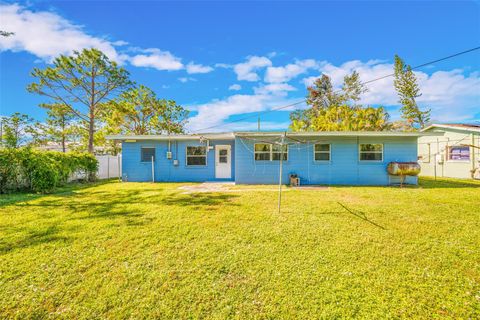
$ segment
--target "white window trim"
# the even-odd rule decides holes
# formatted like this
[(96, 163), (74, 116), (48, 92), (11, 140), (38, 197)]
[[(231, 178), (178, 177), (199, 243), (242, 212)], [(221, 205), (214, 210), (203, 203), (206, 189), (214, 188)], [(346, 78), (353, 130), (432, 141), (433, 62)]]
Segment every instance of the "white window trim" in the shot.
[[(384, 160), (384, 144), (382, 143), (359, 143), (358, 146), (358, 158), (359, 162), (376, 163), (382, 163)], [(361, 154), (364, 153), (381, 153), (382, 157), (382, 159), (380, 160), (361, 160)], [(377, 145), (381, 145), (382, 147), (382, 148), (381, 152), (377, 151), (361, 151), (361, 145), (368, 145), (366, 144)]]
[[(331, 162), (331, 143), (315, 143), (313, 146), (313, 158), (314, 162), (318, 162), (325, 163)], [(328, 153), (329, 155), (329, 160), (316, 160), (315, 155), (318, 153)], [(328, 152), (324, 151), (316, 151), (315, 148), (316, 145), (329, 145), (329, 150)]]
[(455, 159), (457, 160), (451, 159), (450, 160), (451, 152), (451, 148), (456, 147), (465, 147), (460, 145), (453, 145), (451, 146), (447, 146), (446, 151), (447, 149), (447, 156), (446, 154), (447, 162), (456, 163), (469, 163), (471, 162), (471, 158), (472, 148), (469, 147), (469, 159), (467, 160), (461, 160)]
[[(255, 143), (254, 145), (254, 161), (281, 161), (279, 160), (274, 160), (273, 158), (273, 154), (276, 153), (282, 154), (282, 152), (273, 152), (273, 145), (275, 144), (269, 143)], [(255, 148), (256, 150), (255, 146), (258, 144), (265, 144), (270, 146), (269, 151), (256, 151)], [(258, 153), (259, 154), (268, 154), (270, 155), (270, 159), (268, 160), (256, 160), (255, 157), (256, 159), (255, 155)], [(286, 156), (286, 159), (282, 161), (288, 161), (289, 158), (288, 151), (289, 150), (288, 145), (285, 145), (287, 150), (283, 154), (287, 155)]]
[(141, 149), (140, 152), (140, 163), (151, 163), (152, 161), (151, 159), (147, 161), (142, 161), (142, 149), (154, 149), (154, 162), (156, 162), (156, 148), (154, 147), (143, 146), (139, 148)]
[[(188, 167), (206, 167), (208, 164), (208, 148), (205, 146), (191, 145), (187, 145), (185, 148), (185, 165)], [(205, 157), (205, 165), (189, 165), (188, 162), (188, 158), (190, 157)], [(201, 147), (205, 148), (205, 155), (188, 155), (188, 149), (189, 147), (193, 147), (198, 148), (196, 147)]]

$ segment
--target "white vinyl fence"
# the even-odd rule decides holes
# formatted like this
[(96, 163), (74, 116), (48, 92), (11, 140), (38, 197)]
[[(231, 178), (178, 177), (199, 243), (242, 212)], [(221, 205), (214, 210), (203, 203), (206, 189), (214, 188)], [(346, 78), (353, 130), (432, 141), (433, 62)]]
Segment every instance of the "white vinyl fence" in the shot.
[[(110, 155), (97, 155), (95, 156), (98, 161), (99, 166), (97, 173), (97, 178), (100, 179), (118, 178), (122, 176), (121, 162), (122, 162), (121, 154), (116, 156)], [(71, 181), (85, 178), (84, 174), (77, 173), (73, 175), (69, 180)]]
[(97, 179), (103, 179), (116, 178), (121, 177), (121, 154), (115, 156), (111, 155), (97, 155), (96, 157), (99, 163), (99, 166), (97, 174)]

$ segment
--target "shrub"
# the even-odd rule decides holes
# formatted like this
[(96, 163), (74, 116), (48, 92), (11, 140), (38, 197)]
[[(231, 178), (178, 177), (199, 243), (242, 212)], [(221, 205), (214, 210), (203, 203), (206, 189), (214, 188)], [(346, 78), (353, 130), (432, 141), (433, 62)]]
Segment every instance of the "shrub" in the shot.
[(19, 183), (18, 179), (21, 175), (21, 166), (19, 162), (19, 157), (18, 153), (13, 149), (5, 149), (0, 151), (0, 193), (5, 193), (7, 190), (18, 189)]
[(80, 174), (85, 176), (89, 180), (93, 180), (98, 167), (98, 162), (93, 155), (86, 153), (73, 152), (65, 153), (50, 151), (43, 152), (26, 148), (18, 149), (4, 149), (0, 150), (0, 193), (22, 189), (37, 192), (50, 192), (56, 187), (67, 182), (73, 174)]

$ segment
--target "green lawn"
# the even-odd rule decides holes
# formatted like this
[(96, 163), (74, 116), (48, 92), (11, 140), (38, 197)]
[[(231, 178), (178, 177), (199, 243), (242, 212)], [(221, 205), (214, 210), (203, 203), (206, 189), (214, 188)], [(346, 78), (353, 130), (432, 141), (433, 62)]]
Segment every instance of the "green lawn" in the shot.
[(235, 192), (190, 194), (181, 194), (180, 184), (125, 183), (111, 182), (88, 186), (71, 186), (51, 195), (0, 195), (0, 318), (111, 318), (215, 318), (267, 318), (271, 319), (290, 318), (480, 318), (480, 183), (455, 180), (422, 180), (419, 188), (335, 187), (324, 190), (289, 190), (283, 194), (284, 205), (280, 214), (276, 212), (277, 194), (268, 187), (234, 187)]

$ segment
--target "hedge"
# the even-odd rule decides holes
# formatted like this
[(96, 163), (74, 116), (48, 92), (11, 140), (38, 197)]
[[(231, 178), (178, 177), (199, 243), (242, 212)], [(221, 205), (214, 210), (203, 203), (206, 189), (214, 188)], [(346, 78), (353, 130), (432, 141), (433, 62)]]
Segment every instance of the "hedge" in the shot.
[(82, 174), (86, 179), (93, 180), (98, 168), (98, 162), (93, 155), (86, 153), (72, 152), (64, 153), (53, 151), (39, 151), (28, 148), (20, 148), (18, 149), (0, 149), (0, 193), (5, 193), (14, 191), (23, 190), (44, 193), (50, 192), (58, 186), (65, 184), (73, 174)]

